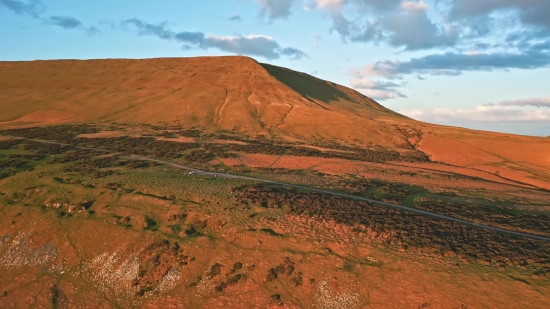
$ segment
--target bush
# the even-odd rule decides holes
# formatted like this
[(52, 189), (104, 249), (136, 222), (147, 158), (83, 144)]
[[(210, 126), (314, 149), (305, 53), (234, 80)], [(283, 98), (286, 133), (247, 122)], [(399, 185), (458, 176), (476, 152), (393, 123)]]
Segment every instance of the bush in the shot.
[(286, 213), (316, 215), (327, 220), (333, 220), (338, 223), (356, 227), (356, 231), (361, 232), (371, 231), (379, 235), (387, 235), (378, 240), (383, 243), (399, 245), (403, 248), (417, 248), (426, 249), (431, 253), (443, 256), (450, 252), (467, 260), (477, 260), (502, 265), (525, 265), (529, 259), (535, 266), (546, 267), (550, 266), (550, 243), (540, 240), (503, 234), (488, 230), (473, 228), (451, 221), (426, 217), (394, 208), (374, 206), (365, 201), (361, 201), (320, 193), (298, 193), (294, 189), (278, 188), (270, 188), (255, 185), (234, 188), (234, 195), (236, 200), (242, 203), (254, 204), (260, 206), (263, 201), (267, 201), (267, 208), (277, 208), (282, 203)]

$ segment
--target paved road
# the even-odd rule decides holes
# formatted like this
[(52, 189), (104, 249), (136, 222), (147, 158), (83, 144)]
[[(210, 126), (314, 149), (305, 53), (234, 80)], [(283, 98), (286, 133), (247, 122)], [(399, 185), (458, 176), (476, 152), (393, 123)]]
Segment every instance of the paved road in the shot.
[[(164, 164), (180, 169), (186, 170), (199, 175), (230, 179), (238, 179), (249, 180), (305, 190), (315, 192), (333, 195), (356, 200), (365, 201), (377, 205), (394, 208), (431, 217), (447, 220), (475, 227), (512, 235), (531, 238), (550, 242), (550, 237), (543, 236), (520, 232), (473, 222), (457, 218), (414, 208), (379, 201), (363, 197), (313, 188), (292, 184), (239, 175), (206, 171), (193, 168), (171, 162), (142, 156), (130, 155), (128, 156), (122, 155), (119, 157), (129, 159), (153, 162)], [(70, 146), (70, 144), (42, 140), (28, 139), (37, 142), (56, 144)], [(103, 149), (83, 147), (74, 147), (80, 149), (93, 150), (111, 153), (116, 153), (111, 151)], [(10, 137), (14, 139), (26, 139), (19, 137)]]
[(543, 236), (520, 232), (477, 223), (465, 220), (418, 209), (379, 201), (363, 197), (330, 191), (326, 190), (307, 187), (293, 184), (274, 181), (251, 177), (229, 174), (205, 171), (185, 166), (171, 162), (140, 156), (131, 155), (133, 156), (125, 156), (129, 159), (148, 161), (165, 164), (181, 169), (196, 173), (196, 175), (211, 176), (230, 179), (241, 179), (279, 185), (292, 188), (296, 188), (309, 191), (333, 195), (351, 199), (369, 202), (376, 205), (381, 205), (386, 207), (390, 207), (427, 216), (451, 221), (475, 227), (513, 235), (546, 241), (550, 241), (550, 237)]

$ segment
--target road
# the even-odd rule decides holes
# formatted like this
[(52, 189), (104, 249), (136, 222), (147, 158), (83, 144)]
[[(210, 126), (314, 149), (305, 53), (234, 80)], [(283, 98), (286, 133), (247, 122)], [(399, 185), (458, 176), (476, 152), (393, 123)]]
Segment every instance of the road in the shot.
[[(121, 155), (118, 157), (129, 159), (144, 161), (154, 162), (167, 165), (194, 173), (198, 175), (230, 179), (239, 179), (248, 180), (304, 190), (352, 199), (372, 203), (370, 204), (394, 208), (409, 212), (427, 216), (435, 218), (442, 219), (478, 228), (490, 230), (511, 235), (525, 237), (550, 242), (550, 237), (532, 234), (510, 230), (469, 221), (428, 211), (418, 209), (395, 204), (388, 203), (363, 197), (303, 186), (293, 184), (267, 180), (253, 177), (207, 171), (202, 170), (167, 161), (142, 156), (130, 155)], [(28, 139), (37, 142), (73, 146), (69, 144), (44, 140)], [(111, 151), (97, 148), (79, 147), (74, 147), (78, 149), (93, 150), (111, 153), (116, 153)], [(19, 137), (9, 137), (13, 139), (26, 139)]]
[(435, 218), (443, 219), (470, 226), (508, 234), (546, 241), (550, 241), (550, 237), (548, 237), (532, 234), (515, 231), (469, 221), (428, 211), (422, 210), (401, 205), (393, 204), (362, 197), (320, 189), (302, 186), (293, 184), (267, 180), (259, 178), (230, 174), (205, 171), (181, 165), (176, 163), (140, 156), (130, 155), (132, 156), (125, 156), (125, 158), (159, 163), (169, 165), (176, 168), (185, 170), (196, 173), (196, 175), (210, 176), (229, 179), (239, 179), (248, 180), (294, 188), (320, 193), (333, 195), (356, 200), (369, 202), (371, 204), (394, 208)]

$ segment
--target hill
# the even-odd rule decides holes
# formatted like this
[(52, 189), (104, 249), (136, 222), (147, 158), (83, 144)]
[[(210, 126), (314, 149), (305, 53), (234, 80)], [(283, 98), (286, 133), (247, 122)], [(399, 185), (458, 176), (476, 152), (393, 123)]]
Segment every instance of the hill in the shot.
[(0, 75), (0, 83), (5, 90), (0, 97), (11, 112), (0, 115), (1, 122), (34, 123), (49, 124), (54, 123), (91, 121), (183, 125), (187, 127), (199, 126), (210, 130), (227, 129), (236, 129), (250, 134), (269, 133), (294, 135), (307, 138), (317, 135), (322, 138), (357, 139), (382, 144), (394, 139), (393, 132), (379, 136), (375, 121), (396, 121), (406, 119), (353, 90), (300, 73), (269, 65), (262, 65), (252, 59), (244, 57), (203, 57), (195, 58), (127, 60), (96, 60), (84, 61), (70, 60), (3, 63)]
[(232, 130), (252, 136), (265, 135), (307, 143), (318, 141), (365, 147), (381, 147), (402, 152), (421, 151), (429, 155), (432, 161), (488, 172), (503, 177), (549, 189), (550, 161), (550, 143), (549, 139), (495, 133), (432, 125), (415, 121), (392, 111), (352, 89), (284, 68), (260, 63), (248, 57), (200, 57), (129, 60), (66, 60), (19, 62), (0, 62), (0, 101), (4, 110), (0, 115), (0, 128), (82, 122), (145, 124), (200, 128), (207, 131)]
[(270, 308), (537, 308), (550, 304), (550, 139), (431, 125), (404, 117), (353, 90), (309, 75), (238, 56), (178, 59), (0, 62), (0, 297), (0, 308), (38, 307), (173, 308)]

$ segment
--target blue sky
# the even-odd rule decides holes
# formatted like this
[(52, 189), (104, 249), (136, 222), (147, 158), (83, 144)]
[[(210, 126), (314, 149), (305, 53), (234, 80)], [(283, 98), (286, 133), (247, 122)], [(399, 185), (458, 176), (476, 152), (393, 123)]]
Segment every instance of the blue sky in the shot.
[(550, 0), (239, 0), (210, 0), (206, 1), (174, 0), (143, 1), (133, 0), (104, 1), (34, 0), (0, 0), (0, 60), (180, 57), (241, 54), (251, 56), (259, 61), (287, 67), (351, 87), (377, 100), (387, 107), (423, 121), (481, 129), (542, 136), (550, 136), (550, 17)]

